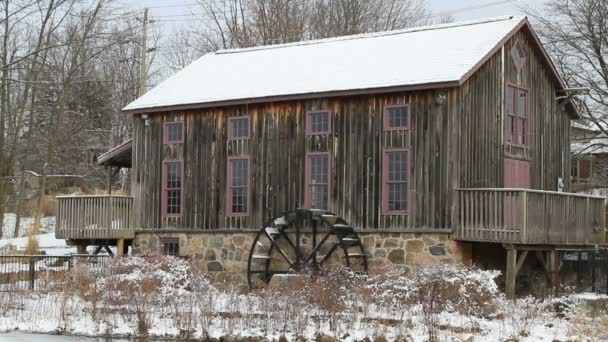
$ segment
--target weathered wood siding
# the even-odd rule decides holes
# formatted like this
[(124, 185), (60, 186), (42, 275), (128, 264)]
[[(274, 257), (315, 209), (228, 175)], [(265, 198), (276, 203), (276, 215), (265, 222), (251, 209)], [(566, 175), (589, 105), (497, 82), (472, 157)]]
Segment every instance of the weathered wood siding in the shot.
[[(565, 185), (569, 190), (569, 118), (555, 103), (555, 85), (540, 58), (539, 52), (532, 49), (527, 34), (520, 32), (492, 57), (461, 87), (394, 94), (341, 97), (325, 99), (280, 102), (158, 114), (150, 114), (151, 122), (147, 126), (139, 116), (134, 121), (132, 194), (134, 198), (135, 226), (140, 229), (174, 228), (193, 229), (258, 229), (264, 221), (286, 210), (304, 206), (305, 156), (307, 152), (330, 152), (332, 166), (331, 209), (360, 229), (433, 229), (450, 228), (457, 188), (504, 187), (504, 157), (531, 160), (532, 188), (544, 190), (556, 190), (557, 178), (563, 177)], [(410, 184), (410, 211), (408, 215), (382, 215), (382, 153), (384, 148), (410, 148), (411, 171)], [(530, 147), (516, 149), (503, 144), (503, 128), (504, 94), (506, 81), (529, 88), (530, 104)], [(228, 156), (248, 155), (251, 161), (250, 184), (251, 189), (250, 214), (245, 217), (226, 217), (226, 177)], [(176, 219), (160, 219), (162, 160), (184, 159), (185, 179), (183, 215)], [(383, 132), (383, 113), (386, 105), (411, 104), (412, 130), (397, 132)], [(305, 136), (305, 119), (307, 110), (330, 110), (332, 114), (332, 134), (328, 136)], [(227, 141), (228, 117), (250, 115), (251, 139), (239, 141)], [(162, 122), (184, 120), (186, 140), (183, 144), (162, 145)], [(520, 39), (527, 55), (526, 64), (518, 75), (510, 58), (509, 49), (516, 39)]]
[[(510, 158), (531, 161), (531, 185), (533, 189), (544, 190), (557, 190), (558, 176), (563, 179), (565, 192), (570, 189), (570, 150), (569, 141), (570, 119), (563, 108), (557, 105), (555, 85), (549, 71), (543, 63), (540, 53), (533, 45), (527, 32), (521, 30), (511, 39), (493, 56), (457, 91), (450, 93), (450, 115), (460, 116), (457, 129), (460, 133), (459, 164), (453, 175), (461, 188), (499, 188), (504, 186), (504, 158)], [(527, 88), (529, 92), (529, 146), (525, 148), (503, 144), (503, 124), (505, 89), (507, 82)], [(511, 47), (519, 40), (527, 56), (525, 64), (519, 73), (512, 62), (510, 54)]]
[[(413, 228), (446, 228), (449, 208), (445, 192), (448, 187), (448, 134), (450, 130), (446, 103), (437, 104), (436, 96), (445, 93), (439, 90), (382, 96), (364, 96), (275, 103), (152, 115), (149, 126), (140, 118), (134, 120), (135, 136), (134, 146), (133, 193), (135, 197), (135, 223), (138, 228), (233, 229), (260, 228), (264, 221), (286, 210), (304, 206), (304, 175), (305, 155), (309, 152), (329, 152), (332, 160), (332, 209), (357, 227), (369, 229), (378, 228), (402, 229)], [(411, 148), (411, 170), (410, 189), (412, 202), (410, 215), (382, 215), (381, 207), (382, 171), (382, 148)], [(227, 157), (249, 155), (251, 163), (251, 203), (250, 215), (246, 217), (225, 217)], [(185, 164), (184, 213), (181, 218), (161, 219), (160, 212), (162, 160), (183, 159)], [(386, 105), (411, 104), (412, 130), (383, 132), (383, 113)], [(332, 113), (332, 134), (328, 136), (305, 136), (305, 115), (308, 110), (329, 109)], [(228, 117), (250, 115), (251, 139), (227, 141), (227, 125)], [(186, 129), (185, 143), (181, 144), (162, 145), (162, 122), (184, 120)]]

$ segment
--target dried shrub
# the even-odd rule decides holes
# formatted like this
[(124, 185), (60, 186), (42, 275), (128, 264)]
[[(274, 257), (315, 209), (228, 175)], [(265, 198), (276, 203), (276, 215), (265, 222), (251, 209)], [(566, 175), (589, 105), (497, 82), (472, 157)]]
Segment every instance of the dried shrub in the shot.
[(497, 271), (485, 271), (464, 267), (448, 265), (432, 265), (434, 266), (417, 268), (410, 272), (407, 268), (394, 268), (383, 274), (370, 278), (367, 286), (374, 292), (374, 296), (379, 304), (388, 305), (402, 304), (413, 305), (421, 304), (428, 305), (436, 305), (438, 310), (483, 317), (490, 317), (496, 313), (497, 309), (496, 299), (502, 296), (494, 279), (501, 273)]
[(38, 235), (38, 228), (33, 225), (32, 225), (29, 230), (27, 236), (27, 243), (26, 248), (25, 250), (26, 254), (31, 254), (31, 255), (40, 253), (39, 252), (39, 243), (37, 235)]

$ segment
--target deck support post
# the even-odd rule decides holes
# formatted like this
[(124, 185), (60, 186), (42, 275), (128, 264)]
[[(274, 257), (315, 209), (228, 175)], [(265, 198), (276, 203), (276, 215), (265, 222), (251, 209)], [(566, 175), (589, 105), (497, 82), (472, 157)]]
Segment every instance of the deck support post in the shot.
[(551, 296), (556, 296), (557, 294), (559, 283), (559, 264), (558, 251), (554, 249), (547, 251), (548, 266), (550, 282), (550, 292)]
[(117, 242), (117, 256), (124, 256), (125, 254), (125, 240), (123, 239), (119, 239)]
[(78, 244), (77, 247), (77, 254), (86, 254), (87, 252), (87, 245), (85, 244)]
[(505, 287), (507, 298), (514, 299), (515, 295), (516, 277), (517, 269), (516, 271), (517, 265), (517, 250), (512, 246), (507, 247), (506, 276), (506, 282)]

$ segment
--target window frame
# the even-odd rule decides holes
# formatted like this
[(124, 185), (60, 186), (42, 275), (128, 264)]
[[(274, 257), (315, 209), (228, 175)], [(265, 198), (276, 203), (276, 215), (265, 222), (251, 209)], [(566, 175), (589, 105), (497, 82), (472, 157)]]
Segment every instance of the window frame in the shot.
[[(242, 140), (246, 140), (251, 138), (251, 123), (250, 116), (248, 115), (241, 115), (243, 116), (230, 117), (228, 120), (228, 141)], [(245, 119), (247, 120), (248, 132), (247, 136), (239, 137), (235, 137), (234, 135), (233, 122), (239, 120), (243, 120)]]
[[(306, 120), (305, 124), (306, 136), (315, 136), (330, 135), (333, 127), (332, 123), (333, 119), (333, 113), (329, 110), (310, 110), (306, 112)], [(316, 113), (326, 113), (328, 116), (328, 129), (325, 131), (320, 131), (316, 132), (312, 131), (312, 115)]]
[(311, 188), (312, 174), (312, 166), (311, 157), (318, 156), (326, 156), (328, 161), (327, 166), (327, 174), (328, 180), (326, 185), (327, 187), (327, 208), (313, 208), (315, 209), (332, 210), (332, 161), (330, 152), (309, 152), (305, 154), (305, 176), (304, 207), (307, 208), (312, 209), (312, 192)]
[[(411, 157), (411, 148), (384, 148), (382, 152), (382, 215), (409, 215), (411, 211), (411, 176), (412, 172)], [(406, 189), (406, 196), (407, 204), (405, 210), (390, 210), (389, 207), (389, 176), (388, 172), (389, 166), (389, 159), (388, 157), (390, 153), (405, 153), (406, 155), (407, 170)]]
[[(226, 192), (226, 217), (245, 217), (250, 215), (251, 209), (251, 158), (248, 156), (234, 156), (232, 157), (228, 157), (227, 163)], [(240, 213), (234, 213), (232, 210), (233, 199), (232, 192), (232, 187), (233, 171), (232, 162), (235, 160), (247, 160), (247, 181), (246, 202), (247, 208), (246, 212)]]
[[(163, 144), (165, 145), (170, 144), (174, 144), (183, 143), (184, 141), (185, 132), (184, 128), (185, 126), (183, 121), (169, 121), (163, 123)], [(173, 140), (169, 139), (169, 126), (171, 126), (172, 125), (180, 125), (182, 130), (181, 139), (177, 140)]]
[[(591, 179), (593, 174), (593, 159), (591, 158), (576, 158), (571, 161), (575, 163), (575, 164), (571, 166), (571, 177), (573, 180), (582, 181), (587, 181)], [(583, 177), (579, 174), (581, 174), (581, 162), (587, 162), (588, 164), (588, 175), (587, 177)], [(572, 175), (572, 170), (576, 170), (576, 175)]]
[[(508, 145), (526, 148), (530, 146), (530, 118), (531, 114), (530, 109), (530, 93), (529, 88), (519, 85), (507, 82), (506, 83), (504, 93), (504, 107), (503, 130), (503, 142)], [(524, 123), (523, 132), (520, 132), (518, 127), (515, 135), (511, 135), (507, 130), (507, 119), (510, 117), (514, 118), (515, 125), (519, 126), (519, 121), (523, 119)], [(518, 95), (520, 91), (526, 92), (525, 116), (521, 116), (519, 110)], [(507, 113), (507, 101), (508, 97), (507, 94), (509, 87), (514, 89), (513, 103), (514, 113)], [(513, 141), (519, 134), (523, 134), (524, 143), (523, 144)], [(506, 140), (510, 134), (511, 142)]]
[[(159, 238), (160, 249), (160, 254), (164, 256), (176, 256), (174, 257), (180, 256), (180, 247), (179, 238), (161, 238), (160, 240)], [(176, 254), (167, 254), (165, 250), (165, 245), (170, 243), (172, 244), (176, 244), (177, 248)]]
[[(515, 41), (510, 50), (509, 53), (512, 63), (515, 65), (517, 72), (521, 71), (521, 70), (525, 64), (526, 63), (527, 55), (520, 41), (518, 40), (516, 41)], [(514, 60), (513, 59), (513, 50), (516, 50), (517, 53), (519, 58), (519, 63), (516, 64)]]
[[(409, 103), (407, 104), (399, 104), (389, 105), (385, 106), (383, 114), (383, 131), (406, 131), (411, 129), (411, 107)], [(390, 127), (389, 122), (389, 110), (394, 108), (407, 108), (406, 126)]]
[[(170, 218), (181, 217), (183, 213), (184, 203), (184, 176), (185, 172), (184, 167), (184, 161), (181, 159), (177, 159), (175, 160), (164, 160), (162, 168), (162, 179), (161, 210), (162, 218)], [(181, 181), (179, 190), (180, 190), (180, 214), (168, 214), (168, 192), (176, 190), (179, 188), (167, 188), (168, 179), (167, 178), (168, 174), (168, 170), (167, 168), (168, 164), (179, 164), (181, 173)]]

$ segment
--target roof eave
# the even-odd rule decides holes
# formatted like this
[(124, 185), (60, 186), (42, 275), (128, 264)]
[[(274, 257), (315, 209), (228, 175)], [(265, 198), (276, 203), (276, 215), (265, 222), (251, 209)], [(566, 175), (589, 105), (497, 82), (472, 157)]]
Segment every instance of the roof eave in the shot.
[(201, 109), (219, 107), (271, 102), (275, 102), (312, 99), (324, 97), (328, 98), (335, 97), (365, 95), (388, 93), (422, 90), (448, 88), (457, 87), (460, 85), (458, 80), (451, 81), (430, 83), (412, 85), (384, 87), (321, 92), (290, 95), (282, 95), (254, 98), (250, 98), (199, 103), (152, 107), (129, 109), (122, 109), (123, 113), (128, 114), (138, 114)]

